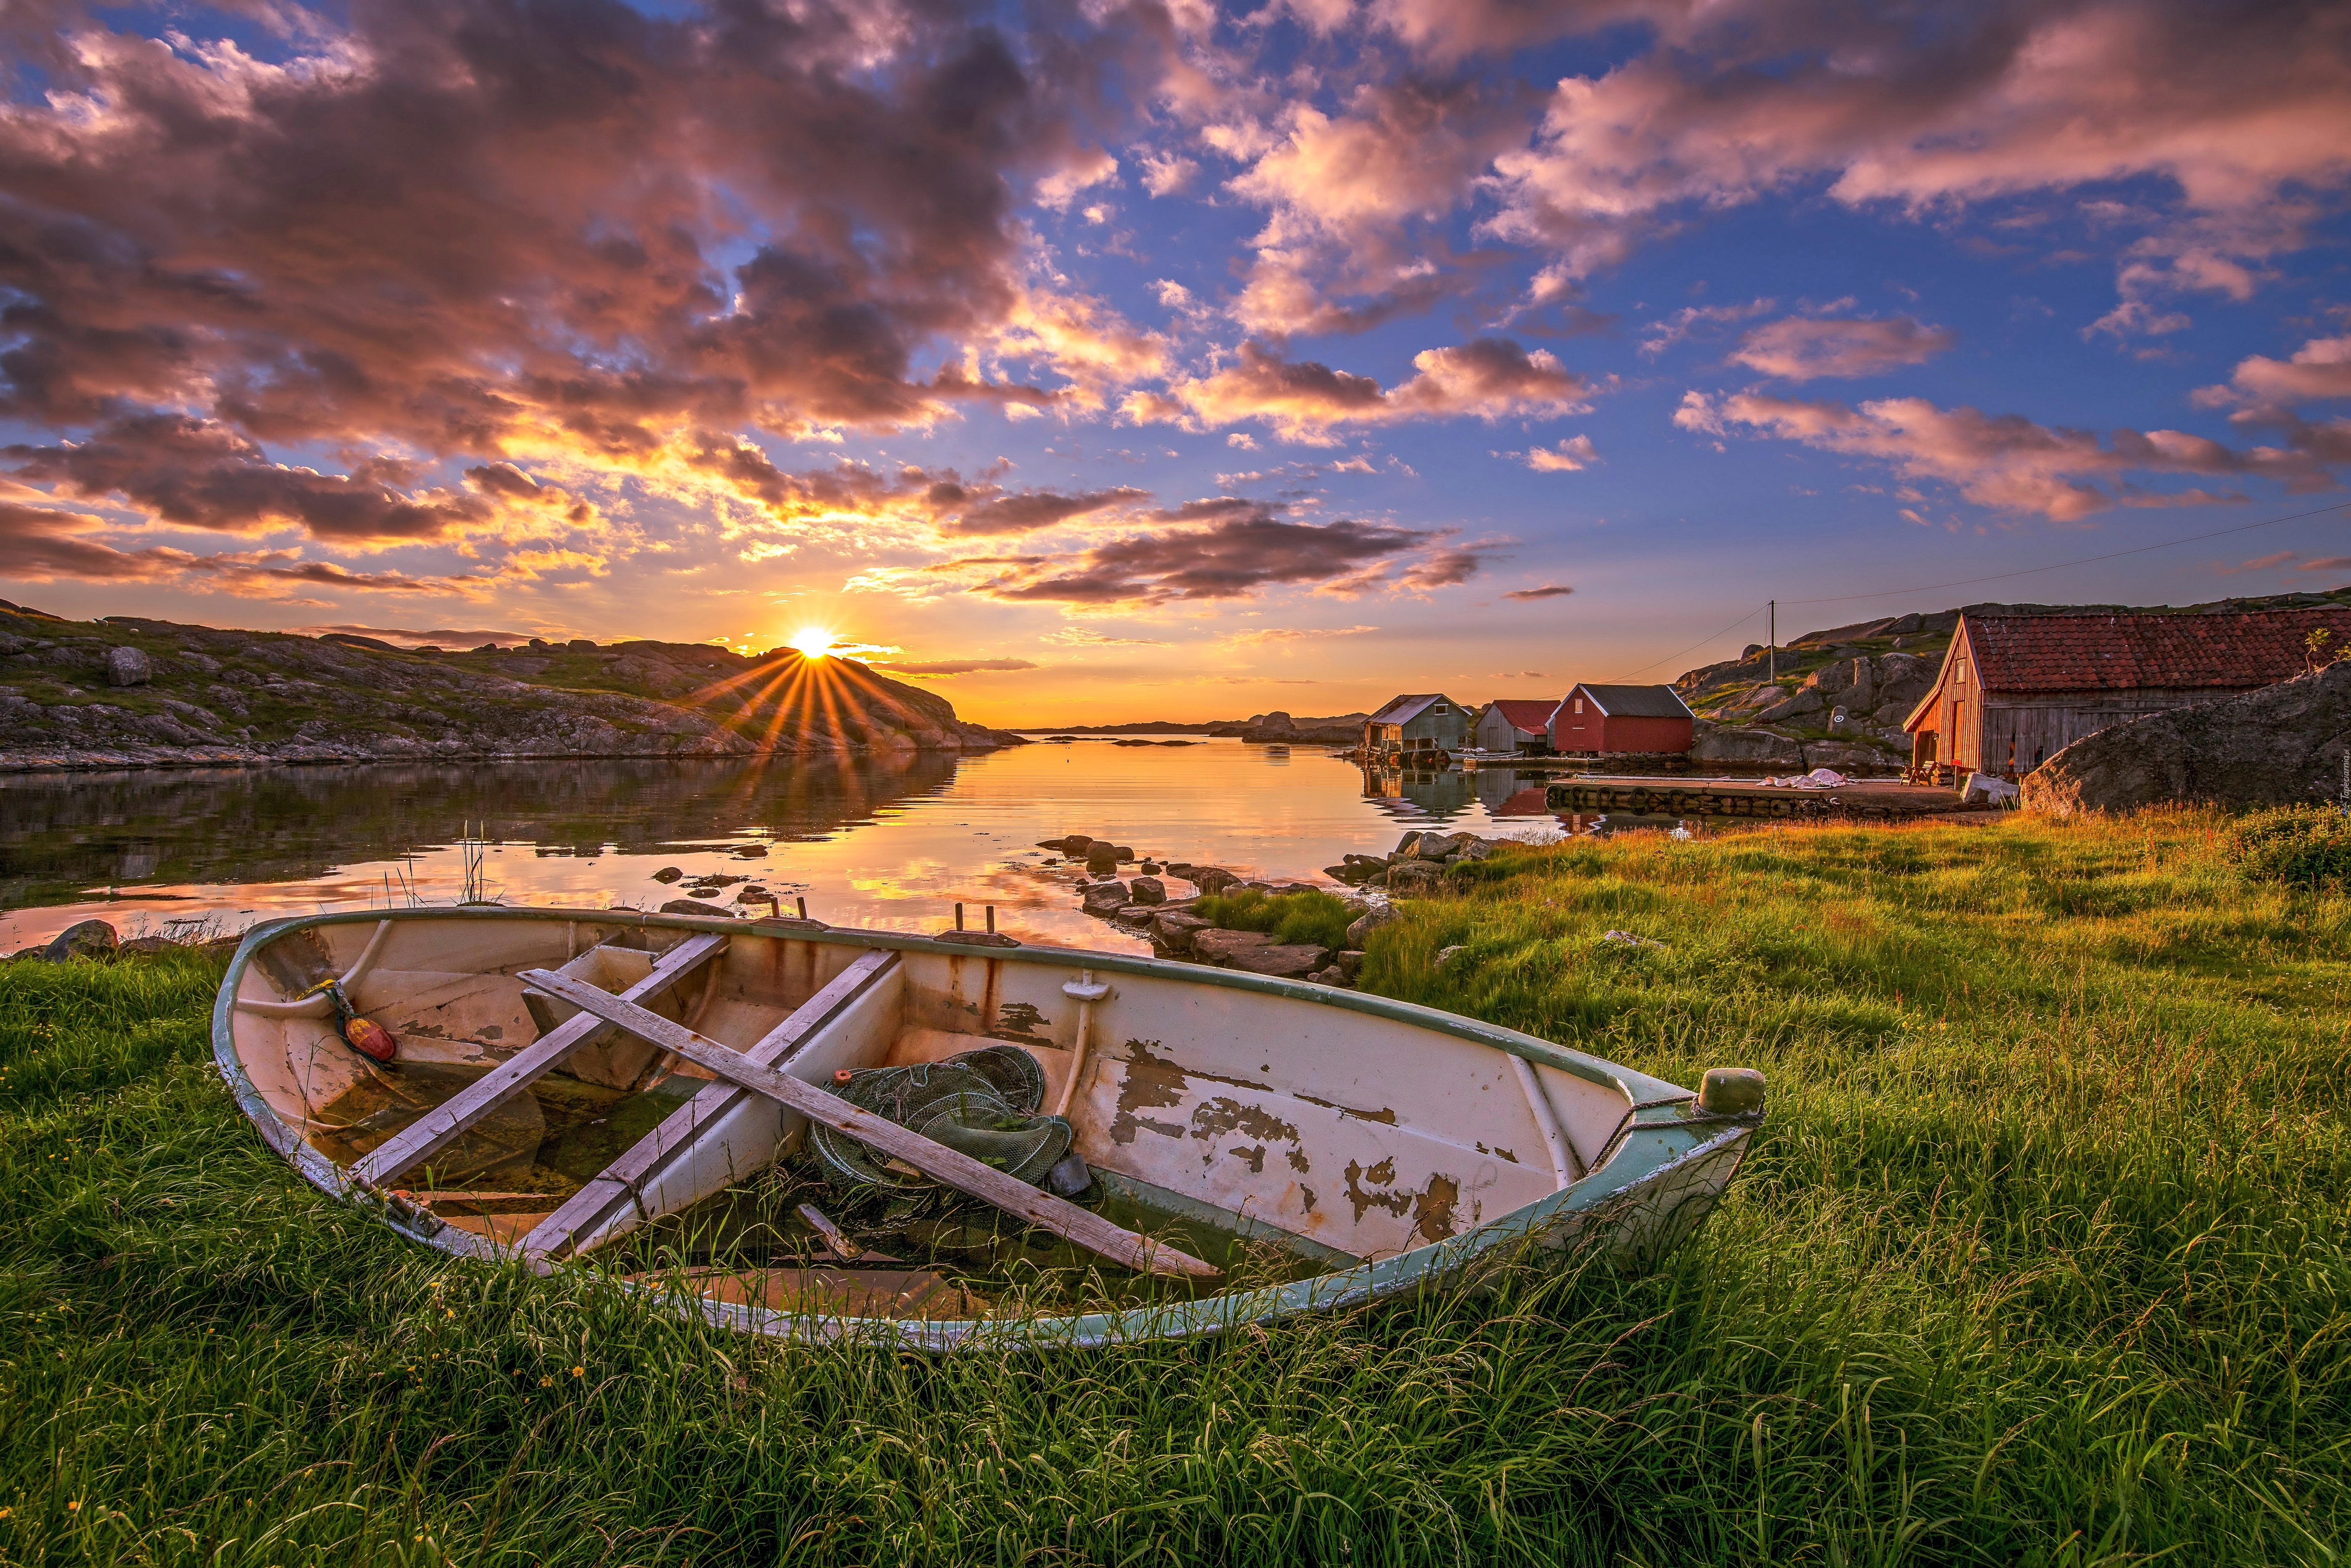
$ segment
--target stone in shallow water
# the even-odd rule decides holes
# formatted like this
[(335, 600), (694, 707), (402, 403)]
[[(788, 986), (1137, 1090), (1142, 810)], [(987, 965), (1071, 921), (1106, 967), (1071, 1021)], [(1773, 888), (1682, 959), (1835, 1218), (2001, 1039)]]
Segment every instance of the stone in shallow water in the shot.
[(1330, 950), (1316, 945), (1270, 945), (1242, 950), (1229, 961), (1229, 967), (1262, 975), (1279, 977), (1303, 977), (1323, 967), (1329, 960)]

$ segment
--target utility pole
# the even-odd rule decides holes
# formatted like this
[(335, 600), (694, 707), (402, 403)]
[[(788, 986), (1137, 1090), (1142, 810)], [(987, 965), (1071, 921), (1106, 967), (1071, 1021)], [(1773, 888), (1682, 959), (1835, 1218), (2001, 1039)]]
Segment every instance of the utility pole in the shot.
[(1776, 600), (1767, 602), (1767, 679), (1776, 683)]

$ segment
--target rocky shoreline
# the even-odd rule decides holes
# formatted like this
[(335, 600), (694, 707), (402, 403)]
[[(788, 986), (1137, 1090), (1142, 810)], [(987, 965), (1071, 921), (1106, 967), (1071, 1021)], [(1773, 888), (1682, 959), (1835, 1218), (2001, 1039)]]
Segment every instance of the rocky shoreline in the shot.
[[(1344, 988), (1353, 986), (1364, 957), (1364, 944), (1371, 932), (1398, 916), (1387, 894), (1433, 889), (1449, 866), (1486, 860), (1509, 840), (1487, 840), (1468, 832), (1408, 831), (1388, 856), (1350, 854), (1326, 873), (1358, 891), (1343, 900), (1331, 889), (1310, 883), (1248, 881), (1221, 867), (1137, 859), (1130, 847), (1078, 834), (1038, 843), (1084, 865), (1085, 876), (1076, 883), (1084, 913), (1152, 942), (1155, 956)], [(1294, 900), (1304, 894), (1329, 900), (1347, 917), (1343, 945), (1280, 941), (1273, 933), (1221, 925), (1203, 905), (1235, 894), (1255, 894), (1264, 900)], [(1190, 896), (1170, 896), (1166, 877), (1188, 883), (1196, 891)], [(1122, 881), (1120, 868), (1133, 864), (1137, 873)]]

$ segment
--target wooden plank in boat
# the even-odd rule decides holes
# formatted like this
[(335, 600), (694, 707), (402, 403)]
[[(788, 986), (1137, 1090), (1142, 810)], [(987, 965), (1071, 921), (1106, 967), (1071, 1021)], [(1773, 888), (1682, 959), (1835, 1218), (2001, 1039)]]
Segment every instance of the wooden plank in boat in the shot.
[(1209, 1278), (1221, 1277), (1222, 1270), (1172, 1247), (1120, 1228), (1099, 1215), (1035, 1188), (993, 1167), (799, 1080), (748, 1061), (739, 1053), (620, 998), (544, 969), (525, 972), (527, 982), (550, 989), (577, 1006), (705, 1066), (724, 1078), (751, 1089), (913, 1166), (927, 1176), (1055, 1232), (1123, 1267), (1157, 1274)]
[[(352, 1168), (353, 1178), (369, 1186), (380, 1186), (453, 1143), (471, 1124), (561, 1061), (567, 1053), (600, 1030), (599, 1020), (584, 1013), (549, 1035), (542, 1037), (376, 1150)], [(724, 951), (729, 938), (720, 934), (697, 934), (672, 948), (643, 980), (629, 988), (624, 997), (632, 1003), (649, 999)]]
[[(602, 1239), (622, 1212), (637, 1207), (645, 1186), (656, 1175), (690, 1153), (698, 1141), (754, 1097), (750, 1091), (727, 1082), (714, 1082), (675, 1111), (552, 1214), (523, 1243), (526, 1256), (561, 1259), (578, 1252), (580, 1239)], [(897, 952), (878, 949), (863, 953), (742, 1054), (760, 1066), (779, 1068), (860, 998), (902, 967)]]

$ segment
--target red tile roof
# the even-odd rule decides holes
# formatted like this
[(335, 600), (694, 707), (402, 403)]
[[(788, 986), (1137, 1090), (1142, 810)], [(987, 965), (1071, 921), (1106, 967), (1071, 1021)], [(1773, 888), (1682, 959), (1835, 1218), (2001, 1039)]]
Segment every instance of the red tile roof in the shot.
[(1528, 700), (1524, 699), (1498, 699), (1493, 705), (1517, 730), (1531, 734), (1545, 733), (1551, 717), (1558, 704), (1556, 699)]
[(2315, 609), (2236, 613), (2053, 615), (1966, 617), (1964, 622), (1984, 691), (2017, 693), (2139, 689), (2243, 689), (2265, 685), (2305, 673), (2305, 637), (2321, 627), (2333, 632), (2336, 648), (2351, 639), (2351, 610)]

